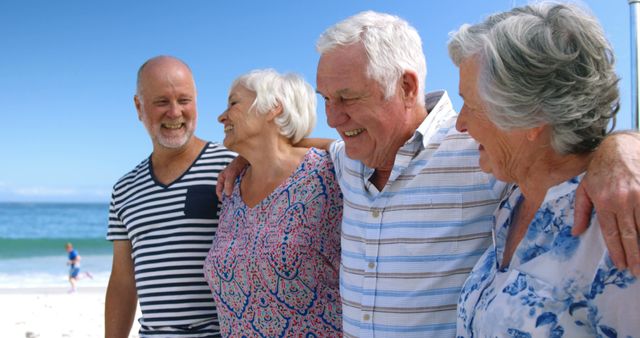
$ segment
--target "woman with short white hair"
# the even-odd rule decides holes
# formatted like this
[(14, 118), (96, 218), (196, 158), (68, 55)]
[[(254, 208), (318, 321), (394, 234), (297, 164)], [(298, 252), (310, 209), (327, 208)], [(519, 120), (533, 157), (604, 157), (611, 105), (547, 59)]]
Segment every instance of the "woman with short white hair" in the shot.
[(231, 86), (227, 108), (217, 119), (224, 125), (224, 145), (246, 159), (250, 164), (236, 179), (233, 194), (224, 197), (218, 229), (204, 266), (205, 274), (216, 302), (223, 336), (316, 337), (336, 337), (341, 335), (341, 303), (339, 295), (340, 226), (342, 215), (342, 198), (330, 157), (326, 151), (292, 146), (312, 131), (316, 118), (316, 97), (313, 88), (300, 77), (294, 74), (280, 75), (272, 69), (252, 71), (236, 79)]
[(640, 330), (640, 283), (627, 271), (619, 271), (610, 260), (596, 216), (592, 215), (590, 228), (581, 237), (573, 237), (570, 232), (574, 224), (575, 194), (593, 152), (607, 134), (609, 123), (619, 109), (618, 77), (615, 73), (613, 51), (596, 19), (574, 4), (538, 3), (491, 16), (479, 24), (462, 26), (449, 41), (449, 54), (460, 70), (459, 91), (465, 102), (457, 120), (457, 130), (468, 132), (479, 144), (481, 170), (513, 185), (496, 210), (492, 245), (479, 260), (462, 288), (458, 306), (458, 337), (549, 337), (576, 336), (623, 337), (637, 335)]

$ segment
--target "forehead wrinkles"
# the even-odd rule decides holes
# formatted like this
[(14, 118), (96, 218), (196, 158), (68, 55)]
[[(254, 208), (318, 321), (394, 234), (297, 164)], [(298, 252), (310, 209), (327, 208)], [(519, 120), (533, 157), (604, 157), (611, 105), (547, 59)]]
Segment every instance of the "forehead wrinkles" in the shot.
[(355, 94), (356, 93), (361, 94), (372, 90), (377, 82), (368, 75), (367, 69), (368, 63), (363, 47), (358, 45), (351, 45), (347, 46), (341, 46), (327, 52), (322, 55), (318, 66), (317, 79), (318, 90), (323, 94), (339, 95), (347, 93)]
[(230, 90), (228, 98), (230, 99), (232, 98), (236, 99), (245, 97), (249, 97), (257, 95), (256, 92), (253, 91), (240, 84), (239, 84), (235, 86)]

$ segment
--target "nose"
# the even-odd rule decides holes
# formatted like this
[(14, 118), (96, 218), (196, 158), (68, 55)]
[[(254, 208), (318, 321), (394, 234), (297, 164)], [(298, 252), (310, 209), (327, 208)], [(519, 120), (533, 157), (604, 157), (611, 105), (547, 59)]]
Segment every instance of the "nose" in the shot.
[(182, 110), (181, 105), (177, 102), (172, 102), (169, 107), (167, 114), (170, 118), (174, 118), (179, 117), (182, 115)]
[(227, 118), (226, 114), (227, 116), (227, 110), (223, 111), (217, 118), (217, 121), (222, 124), (224, 124), (224, 120), (225, 122)]
[(456, 122), (456, 130), (460, 132), (466, 132), (467, 130), (466, 120), (467, 118), (467, 109), (465, 105), (464, 104), (458, 115)]
[(337, 105), (326, 102), (325, 105), (325, 110), (327, 118), (327, 124), (332, 128), (336, 128), (348, 120), (348, 115), (341, 109)]

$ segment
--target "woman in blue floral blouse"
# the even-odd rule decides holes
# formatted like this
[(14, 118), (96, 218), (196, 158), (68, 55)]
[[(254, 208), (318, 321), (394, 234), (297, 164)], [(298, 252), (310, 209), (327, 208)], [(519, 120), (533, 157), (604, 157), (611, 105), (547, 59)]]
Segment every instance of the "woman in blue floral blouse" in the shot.
[(616, 270), (610, 259), (595, 214), (586, 235), (571, 237), (574, 213), (576, 189), (584, 174), (592, 152), (608, 132), (608, 124), (619, 109), (618, 77), (615, 73), (613, 51), (596, 19), (575, 5), (539, 3), (491, 16), (480, 24), (463, 26), (453, 35), (449, 44), (450, 57), (460, 69), (460, 94), (465, 100), (457, 122), (457, 130), (468, 132), (479, 144), (481, 169), (513, 185), (496, 210), (492, 245), (479, 260), (463, 287), (458, 306), (458, 336), (465, 337), (553, 337), (573, 336), (626, 337), (640, 334), (640, 283), (627, 271)]

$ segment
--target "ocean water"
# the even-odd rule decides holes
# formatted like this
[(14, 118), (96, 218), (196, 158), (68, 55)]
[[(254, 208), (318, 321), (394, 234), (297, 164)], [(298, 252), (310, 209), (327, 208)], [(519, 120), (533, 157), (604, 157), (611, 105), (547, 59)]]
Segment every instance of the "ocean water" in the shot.
[(0, 288), (45, 287), (68, 286), (68, 273), (66, 243), (70, 241), (81, 256), (81, 271), (88, 271), (93, 275), (93, 279), (81, 279), (77, 285), (80, 289), (84, 286), (106, 286), (111, 268), (112, 250), (112, 243), (105, 239), (108, 221), (108, 204), (36, 203), (0, 203)]

